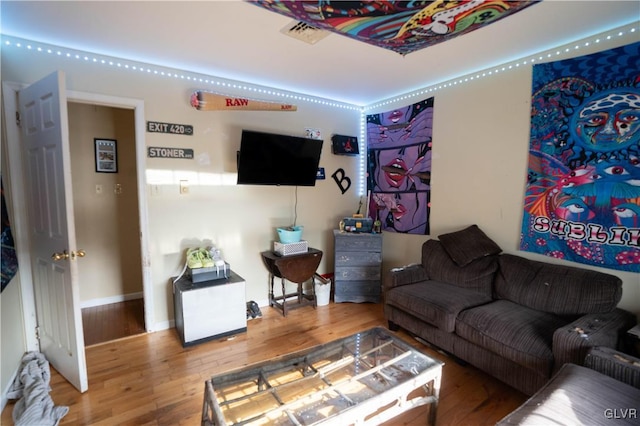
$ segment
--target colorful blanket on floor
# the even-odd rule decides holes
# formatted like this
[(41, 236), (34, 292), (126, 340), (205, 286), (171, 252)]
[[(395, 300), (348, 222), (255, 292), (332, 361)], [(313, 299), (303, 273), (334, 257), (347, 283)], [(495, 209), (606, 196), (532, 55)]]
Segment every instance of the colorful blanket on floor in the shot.
[(640, 273), (640, 67), (640, 42), (576, 58), (534, 65), (533, 72), (529, 163), (522, 228), (521, 250), (595, 266)]

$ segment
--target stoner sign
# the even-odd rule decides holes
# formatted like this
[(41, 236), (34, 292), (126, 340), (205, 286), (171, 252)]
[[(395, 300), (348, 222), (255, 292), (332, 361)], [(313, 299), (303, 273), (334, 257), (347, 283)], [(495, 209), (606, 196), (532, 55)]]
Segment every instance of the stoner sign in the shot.
[(159, 147), (148, 147), (148, 158), (166, 158), (189, 159), (194, 159), (194, 149), (181, 148)]

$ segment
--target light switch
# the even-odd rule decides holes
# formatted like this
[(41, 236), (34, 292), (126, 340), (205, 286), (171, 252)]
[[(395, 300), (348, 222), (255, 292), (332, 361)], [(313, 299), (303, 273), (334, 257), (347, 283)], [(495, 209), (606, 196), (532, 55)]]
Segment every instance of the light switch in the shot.
[(187, 194), (189, 193), (189, 189), (188, 182), (187, 180), (180, 180), (180, 194)]
[(95, 192), (97, 195), (101, 195), (103, 192), (103, 186), (100, 184), (96, 184), (95, 187)]

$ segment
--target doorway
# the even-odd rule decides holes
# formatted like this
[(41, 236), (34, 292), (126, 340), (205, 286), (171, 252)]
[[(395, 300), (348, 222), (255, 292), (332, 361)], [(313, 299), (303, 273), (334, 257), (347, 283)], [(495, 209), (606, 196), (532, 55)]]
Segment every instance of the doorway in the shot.
[[(61, 94), (67, 101), (97, 105), (117, 107), (134, 111), (135, 131), (135, 158), (137, 172), (136, 185), (138, 190), (139, 236), (142, 261), (142, 277), (144, 301), (144, 322), (147, 333), (155, 331), (154, 289), (152, 283), (149, 242), (149, 227), (145, 177), (146, 157), (144, 100), (68, 90)], [(23, 249), (18, 252), (19, 262), (25, 266), (34, 264), (28, 236), (29, 232), (27, 198), (18, 194), (24, 194), (28, 180), (19, 176), (26, 176), (21, 143), (20, 117), (18, 113), (18, 93), (29, 85), (2, 81), (5, 132), (7, 140), (7, 156), (11, 165), (10, 175), (18, 178), (11, 180), (11, 190), (14, 195), (15, 237)], [(38, 329), (35, 289), (31, 268), (20, 268), (20, 289), (26, 351), (44, 351), (34, 330)], [(87, 389), (86, 379), (87, 375), (84, 353), (78, 355), (79, 362), (75, 365), (68, 362), (60, 364), (59, 372), (82, 393)], [(80, 335), (72, 332), (68, 335), (73, 338), (71, 344), (75, 345), (82, 335), (81, 310), (79, 302), (75, 302), (75, 296), (72, 304), (74, 311), (66, 311), (68, 318), (77, 318), (74, 327), (79, 327)], [(68, 149), (68, 132), (63, 132), (62, 144)], [(59, 73), (55, 77), (60, 82), (64, 77), (64, 73)], [(63, 361), (68, 361), (72, 357), (66, 356)], [(67, 175), (63, 179), (67, 185)], [(65, 107), (64, 116), (68, 115)], [(77, 245), (74, 237), (73, 246)]]
[[(146, 332), (155, 332), (155, 320), (153, 300), (153, 289), (149, 256), (148, 227), (148, 213), (145, 172), (146, 162), (146, 148), (145, 135), (146, 127), (144, 107), (144, 102), (141, 100), (88, 93), (84, 92), (68, 91), (67, 96), (69, 104), (77, 103), (92, 107), (110, 107), (123, 114), (128, 121), (133, 114), (132, 127), (134, 131), (133, 146), (134, 151), (126, 151), (128, 158), (135, 162), (135, 184), (137, 188), (137, 213), (134, 217), (138, 224), (141, 261), (139, 266), (142, 276), (142, 294), (138, 297), (143, 297), (143, 303), (144, 327)], [(124, 309), (129, 300), (115, 300), (110, 302), (121, 304), (118, 308)], [(131, 248), (125, 245), (118, 248), (121, 253), (131, 252)], [(125, 242), (133, 239), (133, 231), (129, 228), (130, 238), (124, 239)], [(96, 192), (96, 182), (92, 180), (91, 189)], [(130, 125), (126, 125), (124, 132), (130, 131)], [(113, 303), (101, 303), (100, 306), (107, 306)], [(134, 183), (132, 177), (129, 186), (130, 189)], [(117, 187), (109, 187), (108, 190), (115, 190)], [(93, 306), (85, 306), (86, 309), (93, 309)], [(123, 314), (118, 314), (118, 318), (124, 318)], [(119, 159), (119, 165), (123, 159), (122, 155)], [(129, 166), (123, 166), (134, 168), (129, 162)], [(123, 192), (126, 188), (119, 187)], [(103, 192), (107, 189), (103, 186)]]
[(77, 246), (88, 254), (78, 265), (83, 326), (85, 346), (96, 344), (145, 332), (144, 317), (141, 250), (138, 201), (135, 126), (135, 110), (109, 106), (72, 102), (68, 102), (69, 138)]

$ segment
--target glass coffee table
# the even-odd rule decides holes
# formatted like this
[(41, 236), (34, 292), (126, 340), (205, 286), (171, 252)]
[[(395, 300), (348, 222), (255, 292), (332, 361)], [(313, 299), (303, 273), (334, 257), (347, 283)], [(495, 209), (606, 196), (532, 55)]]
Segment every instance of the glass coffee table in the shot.
[(435, 424), (443, 363), (420, 352), (383, 327), (377, 327), (354, 335), (291, 354), (215, 376), (205, 382), (202, 425), (261, 425), (378, 424), (391, 419), (401, 413), (418, 406), (430, 404), (429, 422)]

